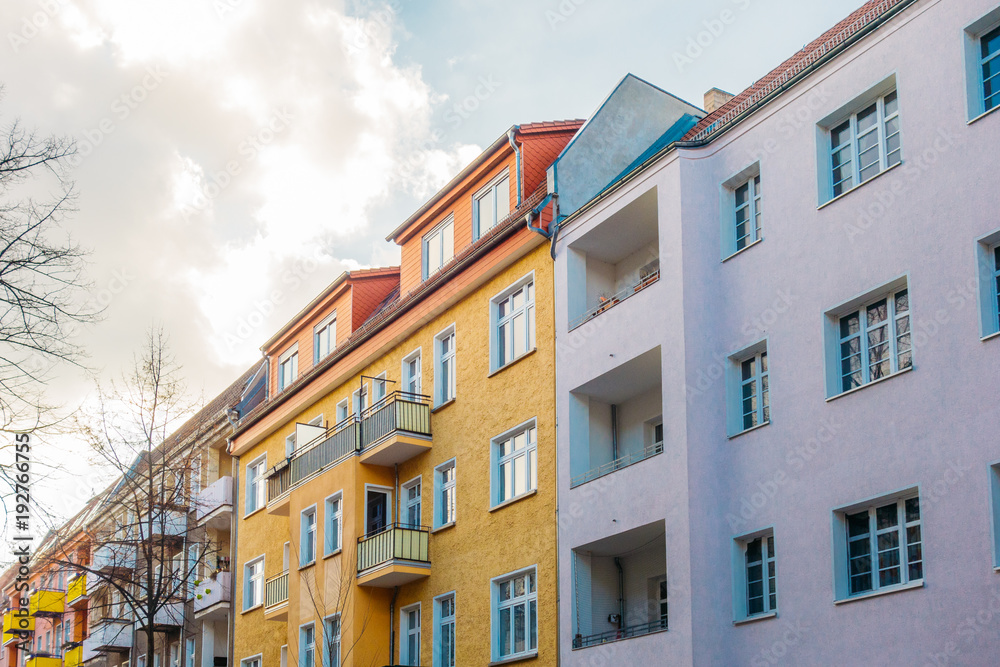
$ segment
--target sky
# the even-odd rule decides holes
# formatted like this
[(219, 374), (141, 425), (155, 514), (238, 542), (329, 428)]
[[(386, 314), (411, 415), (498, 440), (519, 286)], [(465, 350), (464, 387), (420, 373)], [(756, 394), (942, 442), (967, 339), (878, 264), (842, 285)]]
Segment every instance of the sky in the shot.
[[(399, 251), (383, 238), (482, 150), (516, 123), (588, 117), (624, 75), (631, 72), (700, 107), (704, 91), (716, 86), (736, 94), (863, 3), (859, 0), (627, 0), (390, 0), (386, 2), (311, 0), (3, 0), (0, 9), (0, 127), (17, 118), (43, 135), (69, 136), (78, 142), (70, 173), (79, 199), (63, 227), (90, 252), (88, 300), (105, 309), (102, 321), (77, 333), (91, 373), (62, 368), (47, 389), (51, 399), (71, 408), (91, 406), (93, 375), (105, 379), (127, 368), (150, 326), (162, 326), (192, 394), (210, 400), (260, 357), (260, 345), (345, 269), (398, 264)], [(81, 475), (87, 452), (70, 435), (43, 442), (39, 457), (72, 464), (39, 483), (35, 497), (67, 517), (102, 483), (100, 475)]]

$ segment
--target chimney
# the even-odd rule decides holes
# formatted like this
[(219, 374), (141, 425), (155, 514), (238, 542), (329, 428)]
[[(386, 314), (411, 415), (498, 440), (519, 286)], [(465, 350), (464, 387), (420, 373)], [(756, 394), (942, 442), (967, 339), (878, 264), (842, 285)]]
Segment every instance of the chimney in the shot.
[(704, 109), (708, 115), (726, 103), (735, 96), (718, 88), (713, 87), (704, 94)]

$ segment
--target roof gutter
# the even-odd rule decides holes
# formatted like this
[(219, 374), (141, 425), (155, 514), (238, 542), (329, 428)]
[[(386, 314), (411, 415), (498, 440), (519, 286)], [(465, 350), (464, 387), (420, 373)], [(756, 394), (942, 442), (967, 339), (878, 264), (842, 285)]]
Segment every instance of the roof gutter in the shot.
[(706, 138), (694, 141), (676, 141), (669, 144), (635, 168), (632, 172), (563, 220), (562, 224), (573, 221), (636, 178), (647, 168), (677, 148), (698, 148), (706, 146), (723, 134), (731, 129), (832, 60), (886, 23), (917, 0), (901, 0), (899, 3), (840, 44), (833, 48), (776, 89), (766, 95), (731, 120), (720, 127)]

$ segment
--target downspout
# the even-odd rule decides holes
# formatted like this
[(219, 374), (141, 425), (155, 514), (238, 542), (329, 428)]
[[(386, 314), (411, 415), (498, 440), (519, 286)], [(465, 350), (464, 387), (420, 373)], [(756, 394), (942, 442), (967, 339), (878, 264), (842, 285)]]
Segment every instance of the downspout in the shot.
[[(231, 474), (233, 481), (232, 493), (233, 503), (233, 509), (231, 523), (230, 554), (229, 552), (230, 564), (229, 569), (231, 582), (235, 581), (234, 569), (238, 566), (236, 556), (236, 546), (238, 542), (239, 512), (239, 468), (240, 457), (232, 457), (231, 466)], [(227, 651), (227, 667), (232, 667), (235, 648), (235, 636), (234, 627), (236, 595), (230, 593), (229, 614), (230, 621), (227, 625), (228, 644)]]
[(519, 125), (515, 125), (508, 131), (507, 135), (509, 143), (515, 153), (516, 159), (516, 182), (517, 206), (522, 205), (522, 166), (521, 149), (517, 144), (515, 136), (520, 127)]
[(395, 637), (395, 618), (394, 614), (395, 610), (395, 605), (398, 593), (399, 587), (396, 585), (390, 604), (390, 649), (389, 662), (390, 666), (395, 665), (394, 655)]
[(618, 571), (618, 587), (619, 595), (618, 599), (619, 605), (619, 630), (625, 629), (625, 617), (624, 588), (624, 574), (622, 565), (619, 557), (615, 557), (614, 562)]
[(612, 449), (612, 462), (616, 462), (618, 459), (618, 428), (617, 405), (613, 404), (610, 406), (611, 410), (611, 427)]

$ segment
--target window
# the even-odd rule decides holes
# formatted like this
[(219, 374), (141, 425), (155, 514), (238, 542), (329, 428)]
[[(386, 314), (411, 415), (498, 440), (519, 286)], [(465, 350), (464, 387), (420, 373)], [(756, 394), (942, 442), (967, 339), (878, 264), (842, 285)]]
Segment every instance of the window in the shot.
[(473, 202), (473, 214), (474, 240), (481, 236), (509, 214), (510, 210), (510, 196), (509, 175), (505, 173), (495, 180), (475, 196)]
[(313, 624), (309, 623), (300, 627), (299, 638), (299, 667), (315, 667), (315, 629)]
[(324, 630), (323, 645), (323, 656), (322, 661), (323, 667), (340, 667), (341, 644), (340, 614), (324, 618), (323, 626)]
[(402, 511), (402, 522), (411, 527), (421, 527), (421, 479), (418, 478), (405, 484), (402, 489), (402, 500), (404, 504)]
[[(146, 655), (141, 655), (137, 657), (137, 667), (146, 667)], [(249, 667), (250, 663), (243, 661), (243, 667)], [(259, 667), (259, 660), (256, 665), (253, 665), (253, 667)]]
[(68, 644), (73, 641), (73, 618), (67, 618), (64, 625), (64, 637), (63, 642)]
[(278, 387), (279, 391), (283, 390), (296, 380), (298, 373), (298, 345), (297, 343), (279, 357), (278, 370)]
[(990, 468), (990, 485), (993, 527), (992, 533), (994, 546), (994, 567), (1000, 572), (1000, 462), (993, 464)]
[(840, 195), (901, 161), (900, 132), (897, 93), (893, 90), (871, 102), (829, 130), (832, 198)]
[(761, 235), (761, 186), (760, 175), (758, 174), (735, 190), (735, 238), (736, 249), (739, 250), (760, 239)]
[(412, 606), (403, 608), (401, 612), (401, 632), (400, 665), (415, 666), (420, 665), (420, 647), (421, 641), (420, 618), (420, 603)]
[(266, 504), (266, 481), (264, 476), (266, 469), (266, 454), (250, 462), (247, 466), (245, 502), (247, 515), (259, 509), (263, 508)]
[(452, 523), (456, 520), (456, 469), (455, 460), (453, 459), (435, 468), (435, 485), (436, 489), (435, 528)]
[(372, 381), (373, 397), (373, 405), (377, 404), (385, 398), (387, 394), (387, 386), (386, 373), (382, 372)]
[(193, 457), (190, 468), (190, 497), (193, 499), (200, 494), (202, 488), (201, 484), (202, 468), (202, 462), (201, 455)]
[(316, 506), (314, 505), (301, 512), (300, 553), (300, 568), (314, 563), (316, 558), (316, 535), (317, 525)]
[(291, 458), (295, 452), (296, 446), (296, 435), (297, 434), (293, 433), (285, 437), (285, 454), (286, 458)]
[(774, 537), (770, 530), (765, 533), (737, 540), (740, 572), (737, 573), (736, 582), (738, 589), (736, 593), (738, 601), (737, 608), (737, 620), (764, 614), (771, 614), (777, 610), (775, 549)]
[(368, 385), (362, 385), (361, 388), (353, 392), (353, 398), (355, 409), (355, 416), (360, 417), (368, 407)]
[(403, 391), (413, 394), (421, 395), (421, 352), (419, 349), (403, 359), (402, 364), (402, 369)]
[(769, 392), (767, 354), (766, 350), (741, 361), (740, 365), (741, 373), (741, 405), (742, 425), (744, 430), (769, 422)]
[(842, 599), (921, 581), (923, 577), (922, 541), (919, 498), (911, 492), (835, 512), (835, 565), (837, 569), (837, 598)]
[(195, 638), (190, 637), (185, 640), (185, 667), (195, 667), (196, 653), (196, 643)]
[(998, 27), (980, 37), (979, 42), (979, 60), (982, 90), (983, 112), (989, 111), (1000, 104), (1000, 66), (1000, 25)]
[(262, 556), (244, 565), (244, 573), (243, 610), (246, 611), (263, 604), (264, 582), (264, 557)]
[[(252, 657), (241, 660), (240, 665), (242, 667), (261, 667), (262, 661), (262, 655), (257, 655)], [(141, 655), (140, 658), (144, 658)]]
[(839, 317), (839, 347), (841, 391), (847, 391), (912, 367), (912, 350), (908, 291), (904, 287)]
[(437, 272), (452, 259), (454, 252), (454, 220), (451, 216), (423, 237), (423, 278), (425, 279)]
[(456, 610), (454, 593), (450, 593), (435, 599), (435, 606), (436, 628), (433, 661), (434, 667), (456, 667), (455, 648), (455, 626)]
[(336, 418), (338, 424), (346, 419), (350, 416), (349, 399), (346, 398), (336, 404)]
[(169, 647), (169, 661), (170, 667), (180, 667), (180, 647), (178, 642), (172, 642)]
[(1000, 229), (990, 234), (978, 240), (976, 245), (979, 291), (981, 334), (984, 339), (1000, 332)]
[(454, 399), (456, 395), (456, 340), (454, 324), (446, 330), (435, 337), (435, 354), (436, 358), (435, 379), (435, 394), (436, 404), (440, 405)]
[(317, 363), (329, 355), (336, 347), (336, 311), (314, 326), (314, 363)]
[(494, 335), (492, 342), (493, 354), (493, 370), (500, 368), (535, 348), (535, 318), (533, 276), (529, 276), (513, 287), (491, 300), (491, 313)]
[(537, 598), (535, 569), (498, 579), (493, 582), (495, 604), (494, 625), (493, 633), (495, 649), (494, 659), (499, 660), (528, 655), (537, 651)]
[(537, 488), (537, 429), (533, 420), (526, 425), (519, 426), (515, 430), (493, 440), (494, 453), (493, 506), (533, 491)]
[(58, 648), (61, 647), (62, 643), (63, 634), (62, 629), (62, 623), (57, 623), (55, 627), (54, 636), (54, 646)]
[(325, 499), (325, 513), (326, 521), (324, 531), (324, 536), (325, 540), (324, 551), (324, 555), (330, 555), (341, 549), (342, 537), (342, 493), (339, 492)]

